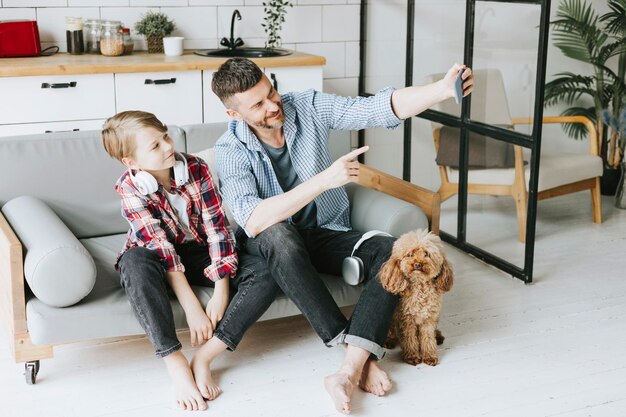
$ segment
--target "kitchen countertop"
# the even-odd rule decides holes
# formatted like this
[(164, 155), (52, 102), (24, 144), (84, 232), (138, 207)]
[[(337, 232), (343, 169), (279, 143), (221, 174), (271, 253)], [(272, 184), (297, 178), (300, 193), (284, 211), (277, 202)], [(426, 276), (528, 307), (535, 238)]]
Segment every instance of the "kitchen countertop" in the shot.
[[(72, 55), (65, 53), (58, 53), (54, 55), (45, 57), (11, 58), (0, 58), (0, 77), (48, 75), (89, 74), (104, 73), (122, 73), (196, 70), (215, 70), (229, 58), (222, 57), (205, 57), (194, 55), (192, 51), (186, 51), (182, 56), (170, 57), (163, 54), (149, 54), (143, 51), (139, 51), (127, 56), (109, 57), (89, 54), (79, 55)], [(324, 65), (326, 61), (325, 57), (294, 51), (291, 55), (278, 57), (260, 58), (251, 58), (260, 67), (287, 67)]]

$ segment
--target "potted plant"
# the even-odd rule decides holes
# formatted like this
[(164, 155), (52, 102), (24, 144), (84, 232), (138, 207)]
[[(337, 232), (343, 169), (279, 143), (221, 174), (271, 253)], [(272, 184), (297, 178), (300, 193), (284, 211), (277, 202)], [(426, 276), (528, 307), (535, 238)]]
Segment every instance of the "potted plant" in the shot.
[[(556, 78), (545, 85), (545, 103), (549, 106), (564, 102), (572, 107), (565, 110), (562, 115), (583, 115), (595, 122), (600, 142), (600, 152), (604, 162), (604, 173), (602, 179), (602, 193), (606, 195), (614, 194), (619, 176), (619, 169), (623, 156), (624, 135), (613, 129), (609, 135), (602, 118), (602, 112), (609, 107), (613, 115), (618, 116), (626, 105), (626, 0), (607, 0), (611, 11), (600, 17), (585, 0), (564, 0), (557, 9), (557, 20), (552, 22), (555, 45), (568, 57), (589, 64), (593, 75), (584, 75), (567, 72), (556, 74)], [(563, 127), (568, 135), (576, 139), (581, 139), (587, 134), (587, 130), (582, 124), (564, 124)], [(612, 70), (606, 63), (613, 57), (617, 57), (618, 63), (617, 71)]]
[(150, 53), (163, 53), (163, 37), (170, 35), (176, 28), (175, 23), (167, 17), (164, 13), (150, 11), (140, 17), (142, 18), (135, 24), (135, 30), (139, 33), (147, 37), (148, 51)]
[(285, 21), (285, 15), (287, 11), (287, 7), (293, 7), (292, 1), (280, 0), (270, 0), (263, 3), (265, 15), (262, 26), (268, 37), (265, 44), (266, 48), (276, 48), (281, 46), (281, 38), (279, 33), (282, 29), (282, 25)]

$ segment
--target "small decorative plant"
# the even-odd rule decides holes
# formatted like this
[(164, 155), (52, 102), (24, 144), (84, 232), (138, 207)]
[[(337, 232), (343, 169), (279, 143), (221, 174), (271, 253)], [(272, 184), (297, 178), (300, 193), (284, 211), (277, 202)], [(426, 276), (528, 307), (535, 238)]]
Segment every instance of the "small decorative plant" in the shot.
[(136, 33), (146, 36), (148, 44), (148, 53), (163, 53), (163, 37), (170, 35), (176, 28), (176, 24), (163, 13), (150, 11), (140, 17), (142, 18), (135, 24)]
[(265, 44), (266, 48), (275, 48), (281, 46), (281, 38), (279, 34), (282, 28), (282, 25), (285, 21), (285, 15), (287, 11), (287, 7), (293, 7), (292, 1), (282, 0), (269, 0), (263, 3), (265, 15), (263, 24), (264, 30), (268, 37)]

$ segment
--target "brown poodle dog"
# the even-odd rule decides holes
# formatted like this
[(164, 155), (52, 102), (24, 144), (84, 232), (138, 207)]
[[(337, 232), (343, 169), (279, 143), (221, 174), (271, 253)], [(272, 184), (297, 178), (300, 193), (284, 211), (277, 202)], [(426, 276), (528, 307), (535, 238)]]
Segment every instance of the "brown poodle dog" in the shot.
[(440, 239), (438, 236), (426, 230), (417, 230), (403, 235), (395, 242), (390, 259), (381, 267), (380, 278), (382, 285), (388, 292), (400, 295), (401, 299), (395, 312), (386, 347), (394, 347), (397, 338), (400, 342), (404, 362), (415, 365), (422, 362), (431, 366), (438, 365), (437, 344), (443, 343), (443, 338), (437, 329), (443, 294), (451, 289), (453, 282), (453, 272), (444, 254)]

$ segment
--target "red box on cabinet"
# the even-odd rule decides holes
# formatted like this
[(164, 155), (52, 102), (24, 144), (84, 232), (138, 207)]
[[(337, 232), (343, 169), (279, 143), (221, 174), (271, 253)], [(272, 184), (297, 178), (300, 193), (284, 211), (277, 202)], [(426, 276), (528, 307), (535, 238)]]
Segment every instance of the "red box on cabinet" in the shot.
[(41, 51), (41, 47), (38, 28), (36, 21), (23, 20), (15, 21), (0, 21), (0, 57), (17, 57), (38, 56)]

